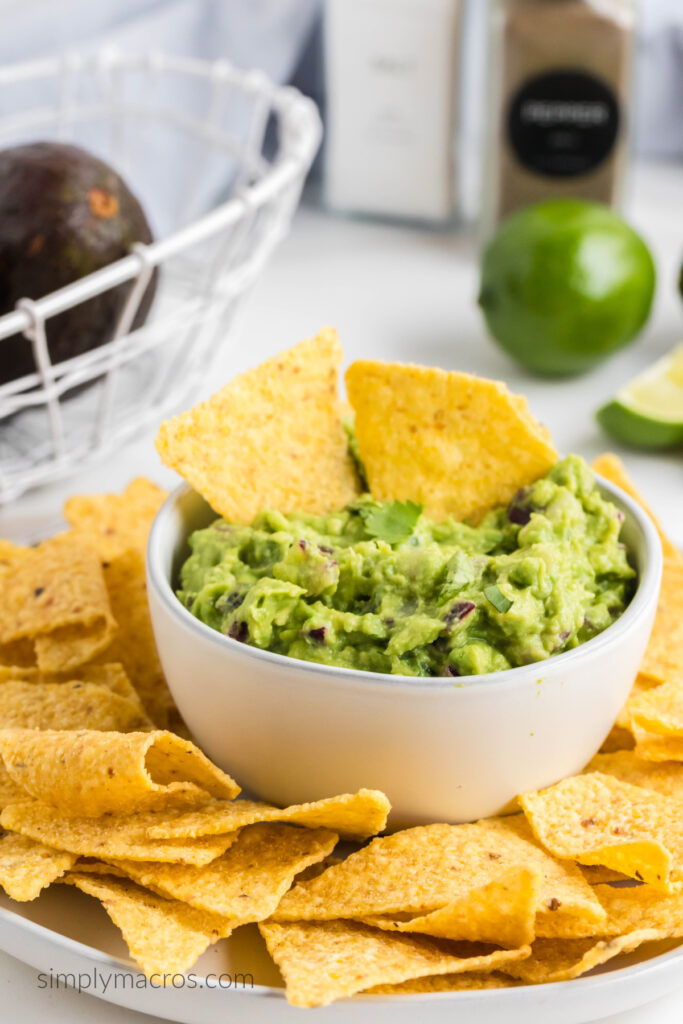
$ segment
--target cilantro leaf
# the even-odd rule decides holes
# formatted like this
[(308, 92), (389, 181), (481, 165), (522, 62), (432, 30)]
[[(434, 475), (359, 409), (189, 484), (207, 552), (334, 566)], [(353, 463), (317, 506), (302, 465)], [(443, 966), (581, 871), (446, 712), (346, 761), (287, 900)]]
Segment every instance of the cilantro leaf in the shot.
[(404, 503), (396, 500), (391, 503), (384, 503), (380, 507), (360, 511), (363, 516), (367, 533), (390, 544), (398, 544), (410, 537), (422, 512), (423, 506), (410, 501)]
[(496, 610), (502, 613), (506, 613), (512, 606), (513, 602), (504, 595), (496, 585), (489, 585), (483, 589), (484, 596)]

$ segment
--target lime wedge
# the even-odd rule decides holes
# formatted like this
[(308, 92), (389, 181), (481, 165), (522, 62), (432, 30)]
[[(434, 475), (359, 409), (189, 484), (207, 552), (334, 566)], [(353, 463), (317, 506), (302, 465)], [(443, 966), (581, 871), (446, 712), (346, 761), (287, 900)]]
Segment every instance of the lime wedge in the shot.
[(604, 430), (614, 438), (628, 445), (643, 448), (667, 448), (683, 445), (683, 345), (680, 345), (622, 388), (613, 399), (598, 411), (597, 418)]

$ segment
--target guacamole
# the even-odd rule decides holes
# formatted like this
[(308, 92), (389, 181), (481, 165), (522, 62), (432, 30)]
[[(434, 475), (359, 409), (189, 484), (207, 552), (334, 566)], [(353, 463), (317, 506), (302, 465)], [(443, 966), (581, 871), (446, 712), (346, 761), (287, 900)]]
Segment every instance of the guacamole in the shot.
[(411, 502), (378, 503), (367, 495), (338, 511), (320, 517), (263, 510), (248, 527), (219, 520), (189, 537), (192, 553), (181, 569), (178, 597), (190, 612), (209, 626), (241, 642), (290, 657), (344, 667), (411, 676), (466, 676), (533, 663), (573, 648), (604, 630), (624, 612), (634, 590), (635, 573), (619, 538), (622, 514), (599, 494), (591, 471), (580, 457), (572, 455), (556, 463), (547, 476), (517, 493), (508, 506), (494, 509), (476, 526), (454, 521), (432, 522)]

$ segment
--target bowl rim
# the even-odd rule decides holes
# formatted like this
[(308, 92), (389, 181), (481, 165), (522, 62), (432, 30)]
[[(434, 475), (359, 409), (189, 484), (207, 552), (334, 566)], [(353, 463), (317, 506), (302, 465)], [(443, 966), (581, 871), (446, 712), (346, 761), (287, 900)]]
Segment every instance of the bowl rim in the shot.
[(188, 483), (182, 483), (170, 493), (156, 514), (148, 538), (146, 556), (148, 586), (180, 628), (195, 634), (199, 640), (210, 642), (227, 656), (240, 656), (278, 668), (328, 676), (340, 684), (375, 684), (383, 688), (408, 689), (417, 687), (423, 690), (455, 692), (536, 684), (538, 675), (547, 665), (575, 668), (586, 657), (597, 656), (619, 642), (625, 632), (635, 626), (659, 592), (663, 562), (662, 543), (651, 516), (628, 494), (615, 484), (596, 473), (595, 478), (600, 489), (636, 523), (644, 538), (645, 566), (639, 573), (638, 586), (629, 605), (621, 616), (601, 633), (575, 648), (536, 662), (490, 673), (449, 678), (443, 677), (421, 677), (375, 672), (302, 660), (244, 644), (213, 629), (191, 614), (178, 599), (162, 567), (162, 553), (159, 539), (164, 525), (181, 499), (192, 492), (205, 501)]

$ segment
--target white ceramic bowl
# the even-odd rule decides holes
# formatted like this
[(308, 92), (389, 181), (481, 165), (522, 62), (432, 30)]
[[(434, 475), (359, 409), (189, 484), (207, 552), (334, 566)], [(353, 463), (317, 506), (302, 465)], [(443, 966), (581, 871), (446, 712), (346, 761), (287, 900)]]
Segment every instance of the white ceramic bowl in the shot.
[(576, 649), (524, 667), (456, 680), (403, 677), (318, 665), (255, 649), (218, 633), (192, 616), (176, 598), (172, 584), (188, 551), (187, 536), (216, 517), (207, 503), (185, 484), (172, 493), (159, 512), (150, 535), (147, 561), (149, 601), (159, 652), (174, 699), (198, 743), (212, 759), (258, 797), (283, 806), (367, 787), (383, 790), (392, 802), (391, 827), (439, 821), (460, 822), (496, 814), (519, 792), (542, 787), (581, 770), (599, 748), (629, 692), (651, 632), (661, 580), (661, 543), (648, 515), (620, 489), (598, 477), (601, 490), (625, 513), (623, 536), (639, 572), (638, 588), (626, 612), (607, 630)]

